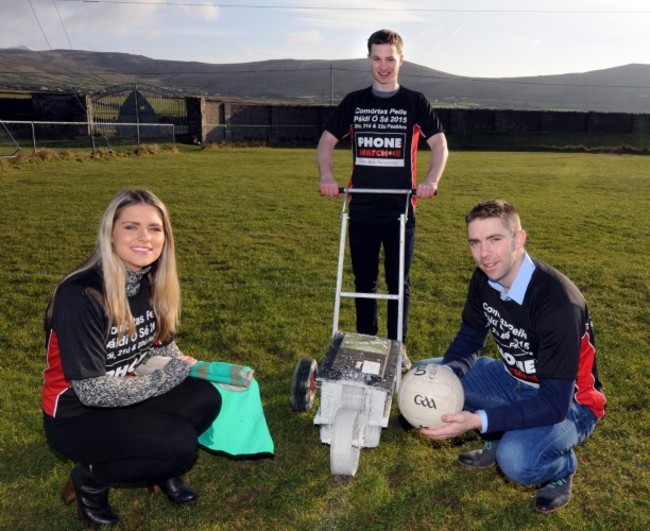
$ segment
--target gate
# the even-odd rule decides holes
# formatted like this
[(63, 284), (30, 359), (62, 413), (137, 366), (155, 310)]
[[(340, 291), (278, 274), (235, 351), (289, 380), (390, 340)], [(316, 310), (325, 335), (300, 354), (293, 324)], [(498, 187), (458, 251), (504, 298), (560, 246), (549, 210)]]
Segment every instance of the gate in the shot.
[(124, 143), (161, 142), (175, 142), (176, 135), (187, 135), (188, 128), (186, 99), (166, 90), (144, 84), (126, 84), (112, 86), (90, 95), (88, 99), (88, 113), (93, 138), (100, 138), (110, 146), (114, 142)]

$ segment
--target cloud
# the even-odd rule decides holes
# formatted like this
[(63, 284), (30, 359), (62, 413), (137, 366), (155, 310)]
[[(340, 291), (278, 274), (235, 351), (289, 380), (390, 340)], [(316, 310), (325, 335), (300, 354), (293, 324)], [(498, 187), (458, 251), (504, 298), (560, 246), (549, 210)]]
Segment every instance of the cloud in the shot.
[[(169, 16), (174, 19), (178, 19), (178, 14), (181, 13), (188, 21), (190, 20), (197, 19), (205, 21), (216, 21), (220, 16), (221, 9), (216, 5), (210, 2), (200, 2), (185, 6), (181, 6), (174, 8), (170, 8)], [(198, 4), (205, 4), (202, 6), (196, 4)]]
[(318, 31), (314, 30), (308, 30), (310, 31), (298, 32), (292, 32), (287, 34), (284, 40), (286, 44), (294, 45), (299, 44), (319, 44), (325, 40), (324, 36)]
[(405, 40), (405, 57), (409, 61), (460, 75), (501, 76), (583, 71), (604, 64), (650, 63), (650, 48), (647, 44), (646, 27), (650, 18), (646, 0), (620, 0), (613, 6), (610, 0), (550, 0), (539, 6), (523, 6), (521, 0), (499, 0), (487, 6), (485, 0), (465, 0), (461, 3), (402, 0), (292, 0), (272, 2), (221, 3), (210, 0), (137, 0), (114, 2), (39, 0), (24, 1), (0, 0), (0, 48), (26, 46), (34, 50), (73, 48), (92, 51), (134, 53), (162, 59), (197, 60), (219, 63), (253, 61), (282, 58), (309, 59), (349, 59), (366, 56), (366, 38), (375, 30), (385, 26), (400, 32)]
[(89, 3), (38, 1), (32, 2), (33, 10), (27, 2), (15, 2), (8, 0), (0, 0), (0, 48), (23, 45), (33, 49), (65, 49), (69, 48), (102, 51), (122, 50), (126, 44), (137, 49), (138, 38), (148, 41), (157, 38), (170, 40), (177, 33), (188, 33), (194, 28), (205, 30), (205, 25), (212, 24), (219, 19), (221, 10), (209, 1), (201, 5), (195, 1), (187, 5), (138, 2), (110, 3), (93, 2)]

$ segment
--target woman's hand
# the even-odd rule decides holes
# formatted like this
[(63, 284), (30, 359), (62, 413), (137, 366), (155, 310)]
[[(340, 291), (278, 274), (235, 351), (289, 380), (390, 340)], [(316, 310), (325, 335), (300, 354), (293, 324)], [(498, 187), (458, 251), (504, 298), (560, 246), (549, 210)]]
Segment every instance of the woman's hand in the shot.
[(198, 360), (192, 357), (182, 354), (179, 357), (179, 359), (183, 361), (188, 364), (188, 365), (193, 366)]

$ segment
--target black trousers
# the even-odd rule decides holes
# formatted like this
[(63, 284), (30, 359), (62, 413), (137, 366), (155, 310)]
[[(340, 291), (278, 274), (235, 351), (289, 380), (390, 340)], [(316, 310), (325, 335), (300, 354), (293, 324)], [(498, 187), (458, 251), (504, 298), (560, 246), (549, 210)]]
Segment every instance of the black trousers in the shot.
[[(399, 287), (399, 238), (400, 226), (398, 218), (387, 218), (380, 222), (368, 223), (351, 219), (349, 223), (349, 232), (350, 252), (355, 282), (355, 291), (365, 293), (376, 293), (378, 285), (380, 252), (382, 245), (384, 252), (384, 268), (386, 285), (390, 294), (397, 294)], [(411, 217), (407, 222), (405, 234), (403, 334), (404, 343), (407, 336), (407, 325), (410, 296), (410, 281), (409, 272), (414, 249), (415, 231), (415, 220)], [(377, 311), (377, 301), (373, 299), (355, 298), (357, 332), (376, 336), (378, 332)], [(387, 312), (387, 338), (397, 340), (398, 306), (397, 301), (389, 301)]]
[(66, 418), (44, 416), (44, 427), (47, 440), (53, 449), (73, 461), (92, 466), (93, 476), (97, 482), (105, 484), (146, 482), (153, 483), (181, 474), (191, 467), (195, 459), (198, 446), (197, 437), (210, 426), (221, 410), (221, 395), (209, 381), (189, 377), (167, 393), (131, 406), (115, 408), (97, 408), (78, 416)]

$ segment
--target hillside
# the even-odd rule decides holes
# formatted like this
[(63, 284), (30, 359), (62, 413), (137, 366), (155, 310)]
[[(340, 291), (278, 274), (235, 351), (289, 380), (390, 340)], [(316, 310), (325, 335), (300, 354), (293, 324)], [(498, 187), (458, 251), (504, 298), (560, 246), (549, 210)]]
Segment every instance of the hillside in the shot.
[[(158, 60), (131, 54), (59, 50), (39, 52), (22, 49), (0, 49), (0, 88), (92, 92), (117, 84), (134, 83), (151, 85), (186, 95), (202, 95), (227, 99), (247, 99), (316, 104), (337, 103), (346, 92), (371, 84), (365, 59), (329, 61), (325, 60), (278, 60), (239, 64), (219, 64)], [(406, 62), (402, 69), (401, 80), (404, 85), (423, 92), (439, 106), (458, 106), (475, 108), (575, 110), (609, 112), (650, 113), (650, 65), (633, 64), (585, 73), (515, 78), (473, 78), (458, 76)]]

